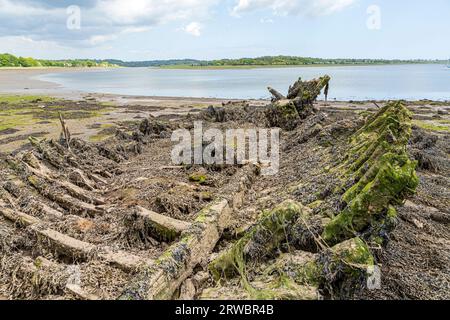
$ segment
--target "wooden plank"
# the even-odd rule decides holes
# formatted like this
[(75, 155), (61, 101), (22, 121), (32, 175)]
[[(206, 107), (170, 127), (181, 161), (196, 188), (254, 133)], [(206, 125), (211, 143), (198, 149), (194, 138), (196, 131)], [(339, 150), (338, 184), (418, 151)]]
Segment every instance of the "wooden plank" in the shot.
[(31, 226), (38, 236), (40, 238), (46, 242), (50, 242), (51, 246), (60, 254), (66, 255), (75, 259), (88, 259), (94, 255), (94, 251), (97, 247), (89, 243), (84, 242), (51, 229), (45, 229), (41, 230), (35, 226)]
[(126, 272), (132, 272), (137, 270), (137, 269), (145, 264), (151, 264), (152, 262), (151, 260), (145, 261), (141, 258), (135, 255), (126, 252), (122, 250), (114, 251), (107, 247), (104, 251), (99, 253), (99, 257), (111, 264), (117, 267)]
[(92, 244), (74, 238), (54, 230), (47, 228), (41, 228), (41, 220), (21, 212), (16, 211), (1, 206), (2, 202), (0, 202), (0, 212), (5, 218), (14, 222), (20, 222), (20, 224), (33, 230), (37, 236), (45, 244), (49, 245), (60, 254), (76, 259), (88, 260), (97, 256), (101, 259), (127, 272), (133, 271), (145, 264), (151, 263), (151, 261), (146, 261), (139, 257), (121, 250), (115, 251), (107, 247), (103, 248), (99, 248)]
[(145, 223), (146, 227), (150, 227), (153, 236), (161, 240), (171, 241), (178, 236), (184, 231), (188, 229), (191, 225), (190, 223), (172, 218), (152, 211), (139, 206), (134, 209), (134, 213), (136, 214), (138, 219), (142, 219)]
[(0, 200), (0, 214), (4, 216), (7, 219), (13, 222), (19, 223), (24, 226), (28, 226), (39, 223), (40, 221), (39, 219), (26, 214), (21, 212), (17, 211), (4, 207), (4, 202)]
[(65, 289), (69, 292), (81, 299), (83, 300), (87, 300), (92, 301), (101, 300), (99, 297), (86, 291), (79, 286), (80, 285), (72, 284), (67, 284)]

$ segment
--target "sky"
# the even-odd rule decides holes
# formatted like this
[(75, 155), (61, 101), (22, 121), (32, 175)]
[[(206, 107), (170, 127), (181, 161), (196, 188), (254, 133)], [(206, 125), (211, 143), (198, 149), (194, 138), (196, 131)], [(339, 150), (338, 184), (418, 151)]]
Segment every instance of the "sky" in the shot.
[(0, 52), (45, 59), (87, 58), (104, 59), (111, 58), (129, 61), (190, 58), (205, 59), (252, 57), (271, 55), (289, 55), (327, 58), (450, 59), (450, 0), (227, 0), (61, 0), (57, 1), (31, 0), (0, 0)]

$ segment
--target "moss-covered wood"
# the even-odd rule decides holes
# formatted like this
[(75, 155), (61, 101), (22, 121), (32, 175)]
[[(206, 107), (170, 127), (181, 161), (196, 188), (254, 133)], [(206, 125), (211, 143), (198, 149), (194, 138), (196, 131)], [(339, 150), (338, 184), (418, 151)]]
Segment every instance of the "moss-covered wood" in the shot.
[(314, 112), (313, 104), (316, 100), (323, 90), (326, 96), (327, 96), (329, 88), (329, 83), (331, 79), (328, 75), (326, 75), (319, 78), (308, 81), (302, 81), (300, 77), (290, 88), (286, 98), (281, 94), (270, 87), (268, 88), (269, 92), (273, 95), (272, 104), (267, 107), (266, 114), (270, 126), (282, 128), (286, 130), (293, 130), (302, 118), (303, 120)]
[(264, 213), (259, 221), (251, 230), (217, 258), (209, 264), (209, 268), (216, 280), (223, 278), (230, 277), (237, 274), (244, 275), (246, 261), (259, 261), (263, 258), (271, 254), (283, 242), (287, 242), (287, 228), (297, 219), (301, 216), (307, 217), (310, 213), (310, 210), (299, 203), (289, 200), (284, 202), (272, 211)]
[[(378, 219), (380, 215), (385, 214), (390, 204), (401, 204), (404, 199), (415, 192), (418, 182), (415, 170), (417, 163), (409, 159), (406, 148), (411, 132), (411, 113), (401, 102), (393, 102), (388, 104), (378, 112), (368, 119), (367, 123), (350, 138), (350, 147), (345, 157), (345, 162), (336, 168), (344, 182), (342, 201), (346, 206), (331, 222), (327, 224), (322, 235), (326, 242), (333, 244), (352, 237), (361, 232)], [(351, 187), (344, 189), (351, 181)]]

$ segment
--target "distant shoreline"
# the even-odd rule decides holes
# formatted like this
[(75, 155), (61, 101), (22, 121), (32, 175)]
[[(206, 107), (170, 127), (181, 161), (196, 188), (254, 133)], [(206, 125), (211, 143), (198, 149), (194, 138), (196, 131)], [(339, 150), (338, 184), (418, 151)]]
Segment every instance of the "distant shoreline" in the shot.
[(106, 70), (120, 68), (127, 68), (131, 69), (136, 68), (161, 69), (196, 70), (230, 70), (253, 69), (300, 68), (331, 67), (339, 67), (378, 66), (388, 66), (411, 65), (445, 65), (444, 63), (424, 62), (415, 63), (413, 62), (405, 62), (403, 63), (382, 63), (348, 64), (320, 64), (276, 65), (224, 65), (220, 66), (212, 65), (168, 65), (141, 67), (115, 66), (101, 67), (0, 67), (0, 71), (11, 70), (26, 70), (53, 71), (59, 71), (63, 70), (65, 72), (72, 71)]
[(213, 66), (201, 66), (179, 65), (174, 65), (151, 67), (147, 67), (153, 69), (186, 70), (230, 70), (237, 69), (235, 70), (246, 69), (258, 69), (295, 68), (301, 68), (330, 67), (342, 67), (375, 66), (388, 66), (411, 65), (428, 65), (432, 64), (437, 65), (441, 65), (441, 63), (385, 63), (373, 64), (367, 63), (369, 64), (320, 64), (298, 65), (235, 65)]

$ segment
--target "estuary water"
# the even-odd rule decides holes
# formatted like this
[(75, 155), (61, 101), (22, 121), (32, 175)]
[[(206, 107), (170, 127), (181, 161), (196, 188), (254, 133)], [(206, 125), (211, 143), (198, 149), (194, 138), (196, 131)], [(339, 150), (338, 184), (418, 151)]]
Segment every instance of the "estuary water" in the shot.
[(329, 100), (372, 100), (397, 99), (418, 100), (422, 99), (439, 100), (450, 100), (450, 68), (445, 65), (429, 64), (413, 64), (409, 65), (349, 66), (273, 68), (249, 69), (199, 70), (187, 70), (144, 68), (130, 68), (100, 69), (77, 72), (58, 73), (41, 75), (38, 79), (55, 82), (67, 89), (88, 92), (129, 95), (239, 99), (255, 99), (266, 98), (270, 96), (266, 87), (271, 86), (283, 93), (287, 92), (288, 87), (300, 77), (304, 79), (311, 79), (326, 74), (332, 77), (329, 95)]

